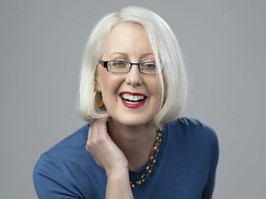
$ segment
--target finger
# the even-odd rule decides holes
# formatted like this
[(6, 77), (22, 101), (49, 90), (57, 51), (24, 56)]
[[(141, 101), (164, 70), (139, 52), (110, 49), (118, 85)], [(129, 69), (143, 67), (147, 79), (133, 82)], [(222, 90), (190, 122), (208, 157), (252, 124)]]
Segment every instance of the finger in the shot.
[(108, 135), (107, 128), (107, 118), (104, 118), (100, 120), (97, 122), (97, 124), (98, 138), (102, 138), (102, 139), (106, 138), (106, 135)]
[(93, 144), (93, 141), (94, 143), (97, 137), (98, 132), (97, 132), (98, 130), (97, 125), (95, 120), (94, 123), (93, 121), (89, 127), (88, 131), (88, 135), (86, 144), (86, 148), (88, 152), (91, 152)]
[(101, 140), (105, 140), (106, 138), (107, 130), (107, 126), (106, 124), (107, 118), (102, 118), (104, 119), (95, 120), (90, 126), (88, 130), (88, 137), (87, 141), (86, 148), (91, 154), (93, 150), (93, 148), (97, 146), (99, 141)]
[(94, 127), (92, 126), (94, 126), (92, 122), (89, 126), (88, 131), (87, 141), (91, 140), (93, 136), (94, 128), (93, 130)]

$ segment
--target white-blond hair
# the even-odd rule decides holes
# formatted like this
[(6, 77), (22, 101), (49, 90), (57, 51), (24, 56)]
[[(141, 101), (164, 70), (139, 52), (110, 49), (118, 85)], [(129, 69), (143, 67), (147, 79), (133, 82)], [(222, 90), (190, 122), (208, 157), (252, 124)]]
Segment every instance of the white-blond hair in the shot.
[(89, 122), (94, 119), (102, 118), (106, 116), (106, 111), (95, 107), (94, 102), (95, 80), (96, 69), (102, 55), (104, 43), (113, 27), (120, 23), (127, 22), (140, 24), (145, 30), (152, 48), (155, 58), (156, 65), (158, 70), (163, 69), (163, 73), (158, 73), (161, 91), (161, 105), (160, 110), (153, 121), (158, 127), (165, 123), (170, 122), (178, 118), (184, 106), (186, 100), (187, 86), (186, 74), (180, 48), (175, 36), (169, 25), (159, 16), (151, 10), (144, 8), (130, 6), (132, 7), (126, 7), (117, 12), (111, 13), (105, 16), (97, 23), (90, 36), (85, 49), (80, 77), (79, 102), (79, 111), (84, 120)]

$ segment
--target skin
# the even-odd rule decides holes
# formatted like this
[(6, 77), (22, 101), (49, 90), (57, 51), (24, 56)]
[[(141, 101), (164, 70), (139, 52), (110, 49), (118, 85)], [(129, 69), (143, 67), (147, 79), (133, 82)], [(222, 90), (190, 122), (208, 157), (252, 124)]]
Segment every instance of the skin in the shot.
[[(150, 123), (158, 112), (160, 105), (160, 97), (159, 81), (156, 75), (149, 75), (140, 73), (137, 66), (133, 65), (129, 73), (121, 74), (114, 74), (109, 72), (102, 66), (98, 64), (96, 75), (96, 82), (95, 86), (96, 90), (102, 92), (103, 100), (106, 108), (109, 114), (109, 118), (94, 121), (89, 130), (88, 141), (86, 147), (98, 164), (105, 169), (107, 177), (106, 198), (128, 198), (134, 198), (130, 186), (128, 170), (137, 170), (147, 162), (153, 145), (156, 134), (156, 126)], [(145, 60), (154, 60), (153, 52), (145, 31), (140, 25), (129, 23), (121, 23), (113, 28), (105, 43), (101, 60), (124, 59), (136, 63)], [(143, 106), (134, 109), (126, 107), (121, 100), (120, 92), (128, 92), (141, 93), (147, 97)]]

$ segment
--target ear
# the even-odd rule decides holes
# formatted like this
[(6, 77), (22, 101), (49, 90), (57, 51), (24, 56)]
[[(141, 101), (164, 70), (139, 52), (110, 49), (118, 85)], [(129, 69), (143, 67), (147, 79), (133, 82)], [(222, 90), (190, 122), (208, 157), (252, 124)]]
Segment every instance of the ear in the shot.
[(94, 86), (96, 91), (101, 91), (100, 83), (95, 79)]
[(96, 91), (101, 91), (101, 87), (100, 84), (101, 86), (100, 82), (99, 73), (97, 69), (95, 75), (94, 87)]

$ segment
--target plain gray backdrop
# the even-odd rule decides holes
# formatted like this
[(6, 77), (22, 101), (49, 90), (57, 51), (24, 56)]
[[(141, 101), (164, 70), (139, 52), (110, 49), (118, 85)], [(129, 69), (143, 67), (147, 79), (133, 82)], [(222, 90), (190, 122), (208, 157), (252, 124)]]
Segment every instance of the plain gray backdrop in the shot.
[(266, 185), (265, 126), (265, 109), (266, 95), (265, 91), (266, 61), (266, 1), (260, 0), (196, 0), (192, 1), (184, 0), (161, 1), (149, 0), (135, 1), (119, 0), (115, 1), (57, 0), (34, 1), (24, 0), (0, 0), (0, 7), (0, 187), (0, 198), (11, 198), (30, 199), (37, 198), (32, 184), (32, 172), (34, 165), (40, 154), (84, 124), (76, 112), (76, 103), (81, 59), (86, 41), (91, 30), (99, 19), (105, 14), (128, 5), (137, 5), (147, 7), (156, 12), (168, 22), (175, 32), (184, 54), (189, 80), (189, 89), (188, 102), (184, 115), (197, 118), (213, 127), (217, 132), (220, 143), (220, 157), (214, 199), (237, 199), (266, 198), (265, 189)]

